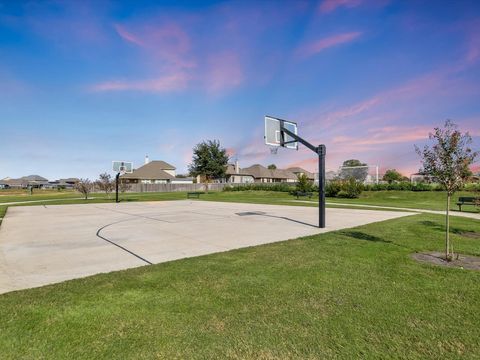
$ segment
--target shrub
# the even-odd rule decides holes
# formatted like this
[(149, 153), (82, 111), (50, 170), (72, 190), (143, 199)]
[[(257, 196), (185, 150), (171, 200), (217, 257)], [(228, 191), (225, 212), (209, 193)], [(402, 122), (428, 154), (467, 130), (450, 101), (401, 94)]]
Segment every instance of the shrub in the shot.
[(346, 180), (333, 180), (326, 184), (326, 196), (329, 197), (354, 198), (358, 198), (363, 190), (363, 184), (352, 177)]
[(336, 197), (341, 198), (350, 198), (347, 192), (343, 190), (342, 190), (338, 192), (336, 196)]
[(358, 198), (362, 192), (363, 190), (363, 184), (353, 178), (351, 178), (343, 182), (342, 186), (342, 190), (337, 194), (338, 197), (353, 198)]
[(433, 185), (422, 183), (418, 183), (414, 185), (411, 190), (414, 191), (432, 191), (433, 189)]
[(298, 178), (297, 183), (295, 189), (298, 192), (312, 192), (313, 188), (313, 184), (308, 178), (305, 174), (300, 174), (302, 175), (298, 175)]
[(466, 191), (479, 192), (480, 192), (480, 183), (467, 183), (464, 188)]
[(341, 191), (342, 187), (342, 181), (340, 180), (332, 180), (328, 182), (325, 187), (325, 193), (326, 197), (335, 197)]

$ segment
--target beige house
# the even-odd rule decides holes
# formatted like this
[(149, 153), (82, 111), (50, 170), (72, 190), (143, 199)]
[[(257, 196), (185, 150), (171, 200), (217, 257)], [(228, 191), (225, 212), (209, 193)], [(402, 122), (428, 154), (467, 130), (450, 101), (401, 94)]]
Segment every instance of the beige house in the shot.
[(148, 157), (145, 164), (139, 168), (130, 173), (125, 174), (120, 177), (125, 183), (130, 184), (134, 183), (153, 184), (161, 184), (170, 183), (174, 181), (176, 177), (176, 168), (173, 166), (163, 161), (159, 160), (148, 161)]
[(298, 167), (292, 167), (285, 169), (295, 174), (296, 176), (303, 175), (307, 176), (308, 179), (312, 181), (315, 180), (315, 174), (308, 171), (302, 168)]
[(269, 169), (259, 164), (256, 164), (246, 168), (240, 168), (237, 161), (235, 164), (228, 164), (226, 172), (226, 182), (231, 183), (292, 183), (296, 182), (299, 174), (305, 174), (310, 180), (314, 181), (314, 174), (307, 171), (301, 168), (297, 167), (286, 169)]

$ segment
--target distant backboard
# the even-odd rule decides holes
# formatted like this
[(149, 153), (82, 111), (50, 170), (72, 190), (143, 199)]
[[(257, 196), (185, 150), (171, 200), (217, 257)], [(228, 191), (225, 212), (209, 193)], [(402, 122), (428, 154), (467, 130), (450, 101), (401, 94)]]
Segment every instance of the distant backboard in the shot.
[(286, 148), (298, 150), (298, 143), (290, 136), (284, 133), (283, 132), (284, 145), (281, 140), (282, 136), (281, 125), (283, 122), (283, 127), (288, 130), (295, 134), (298, 134), (297, 124), (293, 122), (277, 118), (270, 116), (265, 116), (265, 134), (264, 136), (266, 145), (279, 147), (282, 146)]
[(125, 174), (123, 173), (132, 173), (133, 171), (133, 164), (132, 162), (118, 161), (114, 161), (112, 162), (113, 166), (112, 167), (114, 172)]

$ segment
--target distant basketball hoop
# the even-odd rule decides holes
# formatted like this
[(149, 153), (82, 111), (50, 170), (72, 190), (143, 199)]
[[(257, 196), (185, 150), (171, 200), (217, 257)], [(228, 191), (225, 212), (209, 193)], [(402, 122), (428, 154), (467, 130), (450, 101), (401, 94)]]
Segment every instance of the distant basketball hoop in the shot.
[(115, 179), (115, 186), (116, 200), (117, 204), (119, 202), (118, 197), (119, 178), (124, 175), (128, 173), (132, 173), (133, 171), (133, 163), (131, 162), (119, 161), (113, 161), (112, 163), (112, 167), (113, 171), (117, 173)]

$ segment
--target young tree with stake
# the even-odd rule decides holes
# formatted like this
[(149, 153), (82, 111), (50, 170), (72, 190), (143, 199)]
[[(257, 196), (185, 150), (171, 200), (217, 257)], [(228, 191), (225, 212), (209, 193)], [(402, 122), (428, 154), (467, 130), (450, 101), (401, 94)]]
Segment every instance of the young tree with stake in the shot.
[(422, 158), (423, 171), (433, 177), (435, 181), (441, 184), (447, 192), (446, 215), (445, 254), (446, 261), (453, 260), (453, 244), (451, 244), (449, 234), (449, 214), (451, 199), (454, 193), (462, 188), (471, 173), (469, 167), (475, 160), (479, 152), (471, 150), (472, 139), (468, 132), (463, 134), (458, 130), (458, 126), (448, 119), (442, 128), (438, 127), (434, 129), (434, 133), (429, 133), (429, 139), (433, 141), (432, 147), (425, 145), (423, 149), (415, 146), (416, 152)]
[(203, 177), (205, 182), (205, 189), (208, 193), (208, 183), (214, 179), (219, 179), (224, 178), (226, 174), (226, 170), (229, 158), (225, 149), (221, 147), (219, 141), (215, 140), (207, 140), (196, 145), (193, 149), (193, 155), (192, 162), (189, 166), (189, 171), (192, 176), (197, 176), (199, 175)]
[(101, 191), (104, 191), (108, 198), (109, 198), (111, 192), (114, 190), (115, 186), (115, 181), (112, 181), (111, 175), (107, 173), (103, 173), (99, 175), (99, 180), (97, 180), (96, 184)]
[(92, 189), (92, 183), (88, 178), (86, 179), (81, 179), (77, 182), (76, 182), (74, 186), (75, 190), (79, 192), (84, 195), (86, 201), (88, 198), (88, 196)]

